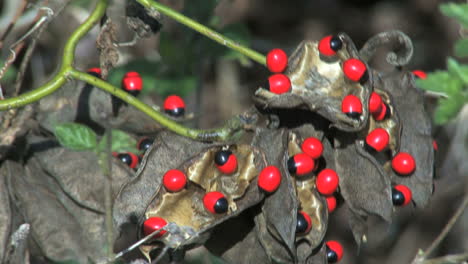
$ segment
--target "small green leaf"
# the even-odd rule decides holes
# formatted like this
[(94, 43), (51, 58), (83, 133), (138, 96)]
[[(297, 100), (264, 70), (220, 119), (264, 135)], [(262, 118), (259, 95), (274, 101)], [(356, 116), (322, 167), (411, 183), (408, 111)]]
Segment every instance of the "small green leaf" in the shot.
[(455, 19), (460, 23), (463, 25), (461, 26), (468, 28), (468, 4), (464, 3), (465, 4), (448, 3), (446, 4), (441, 4), (440, 7), (441, 12), (445, 15), (451, 17)]
[(87, 126), (76, 123), (63, 123), (55, 127), (55, 134), (60, 144), (67, 148), (78, 151), (87, 150), (91, 150), (96, 148), (97, 144), (96, 135), (94, 131)]
[(455, 118), (458, 113), (463, 106), (466, 100), (467, 99), (462, 96), (458, 96), (460, 97), (451, 97), (447, 99), (440, 99), (434, 115), (434, 120), (436, 124), (440, 125), (444, 124), (448, 122), (452, 119)]
[(447, 67), (450, 74), (453, 77), (460, 79), (464, 84), (468, 84), (468, 67), (460, 65), (457, 61), (451, 58), (448, 58)]
[(416, 79), (416, 83), (421, 89), (438, 92), (445, 92), (445, 90), (443, 84), (447, 82), (450, 79), (449, 74), (447, 71), (436, 71), (429, 74), (428, 74), (426, 79)]
[[(114, 152), (131, 152), (137, 154), (140, 152), (136, 147), (137, 143), (137, 141), (132, 137), (126, 133), (120, 130), (114, 129), (112, 131), (112, 138), (111, 151)], [(101, 151), (105, 150), (107, 142), (105, 134), (99, 143), (99, 150)]]
[(464, 38), (459, 40), (455, 43), (454, 52), (456, 56), (461, 58), (466, 57), (468, 57), (468, 38)]

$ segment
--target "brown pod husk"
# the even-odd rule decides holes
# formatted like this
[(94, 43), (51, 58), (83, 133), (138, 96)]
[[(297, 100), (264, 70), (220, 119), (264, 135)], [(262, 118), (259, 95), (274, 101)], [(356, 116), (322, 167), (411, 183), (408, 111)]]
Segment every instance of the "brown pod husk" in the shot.
[[(224, 147), (223, 149), (228, 149), (237, 157), (238, 167), (236, 171), (230, 175), (224, 175), (217, 169), (214, 163), (214, 157), (216, 152), (221, 150), (221, 146), (214, 146), (199, 154), (177, 167), (187, 175), (187, 185), (183, 190), (176, 192), (169, 192), (162, 186), (159, 188), (155, 197), (146, 210), (145, 214), (145, 218), (156, 217), (161, 217), (168, 222), (172, 222), (178, 225), (182, 229), (196, 237), (209, 230), (215, 226), (237, 215), (247, 208), (248, 208), (259, 202), (263, 196), (252, 182), (258, 174), (257, 167), (261, 167), (265, 166), (259, 157), (260, 153), (254, 149), (247, 145), (229, 145), (228, 148)], [(203, 196), (208, 192), (217, 191), (223, 193), (228, 201), (229, 207), (228, 212), (224, 214), (214, 214), (206, 210), (203, 205)], [(180, 238), (175, 238), (173, 234), (168, 234), (159, 240), (172, 247), (178, 247), (184, 244), (191, 244), (197, 242), (195, 238), (188, 243)]]
[(288, 132), (283, 129), (274, 130), (262, 129), (258, 129), (251, 144), (263, 150), (268, 165), (273, 165), (277, 166), (281, 173), (282, 177), (280, 186), (274, 193), (267, 195), (261, 209), (261, 213), (255, 217), (257, 235), (263, 247), (270, 259), (278, 262), (291, 263), (296, 261), (295, 235), (296, 223), (296, 216), (298, 205), (295, 188), (293, 180), (288, 174), (286, 166), (287, 156)]
[(384, 165), (391, 177), (392, 183), (405, 185), (411, 189), (413, 196), (413, 200), (418, 207), (423, 207), (427, 204), (432, 193), (432, 189), (434, 168), (434, 150), (432, 144), (433, 139), (431, 135), (432, 127), (431, 120), (425, 108), (424, 101), (423, 92), (415, 86), (413, 74), (409, 72), (404, 72), (385, 76), (379, 81), (384, 89), (392, 96), (394, 108), (400, 113), (401, 134), (399, 151), (408, 153), (412, 155), (416, 163), (416, 170), (411, 175), (405, 176), (399, 176), (391, 169), (391, 159)]
[[(290, 175), (295, 181), (295, 186), (299, 203), (298, 211), (301, 210), (308, 214), (311, 218), (312, 225), (310, 231), (306, 234), (297, 234), (296, 237), (297, 257), (299, 262), (303, 262), (311, 256), (316, 248), (320, 245), (325, 235), (328, 225), (328, 212), (325, 199), (317, 191), (315, 185), (315, 179), (317, 171), (315, 171), (307, 175), (299, 176)], [(289, 136), (288, 151), (289, 157), (302, 152), (301, 148), (301, 144), (304, 140), (302, 135), (302, 137), (295, 133), (290, 133)], [(304, 135), (304, 132), (314, 132), (312, 128), (307, 126), (302, 126), (310, 128), (308, 130), (302, 129), (295, 129)], [(315, 162), (324, 162), (324, 158), (323, 159), (315, 160)], [(317, 165), (317, 168), (325, 165)]]
[[(324, 57), (318, 52), (318, 41), (306, 41), (302, 42), (289, 58), (288, 68), (285, 73), (290, 79), (292, 87), (290, 92), (278, 95), (261, 88), (256, 91), (254, 99), (261, 106), (271, 108), (304, 108), (317, 113), (322, 116), (331, 121), (333, 126), (345, 131), (360, 131), (367, 123), (369, 114), (367, 103), (369, 99), (372, 87), (373, 79), (372, 72), (368, 70), (368, 80), (363, 84), (348, 80), (341, 67), (342, 62), (350, 58), (359, 58), (359, 55), (353, 43), (346, 34), (342, 33), (339, 36), (343, 43), (343, 48), (334, 57)], [(347, 116), (341, 111), (341, 105), (343, 98), (350, 94), (357, 96), (362, 103), (362, 113), (359, 119), (354, 119)]]

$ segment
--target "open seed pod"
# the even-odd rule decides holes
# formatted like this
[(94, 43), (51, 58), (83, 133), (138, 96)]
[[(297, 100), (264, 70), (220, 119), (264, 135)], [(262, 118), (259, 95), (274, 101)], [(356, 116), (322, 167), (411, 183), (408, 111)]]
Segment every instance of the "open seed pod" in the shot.
[[(359, 81), (350, 80), (345, 73), (344, 67), (349, 59), (359, 59), (359, 53), (352, 42), (346, 34), (342, 33), (337, 36), (342, 43), (341, 49), (337, 52), (335, 56), (326, 56), (320, 53), (319, 48), (319, 42), (315, 41), (306, 41), (302, 42), (289, 58), (289, 64), (285, 73), (289, 78), (291, 82), (291, 91), (279, 95), (261, 88), (256, 91), (254, 99), (260, 107), (277, 108), (300, 108), (309, 110), (315, 112), (331, 121), (332, 125), (342, 130), (349, 131), (360, 131), (367, 123), (369, 114), (367, 105), (373, 85), (373, 72), (366, 69)], [(352, 96), (359, 105), (359, 109), (348, 113), (342, 111), (342, 106), (347, 96)], [(369, 67), (365, 63), (359, 60), (365, 69)]]

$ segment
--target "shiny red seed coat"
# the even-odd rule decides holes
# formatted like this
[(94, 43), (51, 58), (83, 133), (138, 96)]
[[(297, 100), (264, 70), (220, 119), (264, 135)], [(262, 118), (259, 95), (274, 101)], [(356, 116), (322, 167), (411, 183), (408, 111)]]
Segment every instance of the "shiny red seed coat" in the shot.
[(337, 200), (336, 200), (335, 196), (332, 195), (324, 197), (326, 198), (326, 199), (328, 211), (329, 213), (333, 212), (336, 208), (337, 204)]
[[(150, 217), (144, 221), (143, 228), (143, 232), (145, 236), (147, 236), (156, 231), (162, 228), (167, 225), (167, 223), (163, 218), (157, 217)], [(167, 232), (164, 230), (158, 234), (154, 236), (157, 238), (162, 236)]]
[(347, 114), (350, 113), (357, 113), (362, 114), (362, 104), (359, 98), (353, 95), (348, 95), (343, 99), (341, 108), (343, 113)]
[(302, 176), (312, 172), (315, 166), (315, 163), (313, 159), (308, 155), (304, 153), (301, 153), (294, 155), (293, 159), (294, 159), (296, 170), (295, 174), (299, 176)]
[(181, 190), (185, 187), (187, 182), (187, 178), (185, 174), (181, 171), (176, 169), (171, 169), (164, 174), (163, 179), (163, 184), (166, 189), (171, 192), (177, 192)]
[(342, 259), (344, 252), (342, 245), (337, 241), (333, 240), (331, 240), (326, 242), (326, 246), (331, 250), (335, 252), (337, 256), (337, 261), (339, 261)]
[(269, 85), (269, 90), (273, 93), (278, 94), (282, 94), (287, 92), (290, 91), (291, 87), (291, 83), (289, 77), (283, 74), (273, 74), (275, 75), (271, 75), (268, 79)]
[(408, 153), (404, 152), (400, 152), (393, 157), (392, 162), (392, 167), (395, 172), (401, 175), (408, 175), (412, 173), (413, 173), (416, 168), (416, 163), (413, 157)]
[(388, 132), (385, 129), (381, 128), (376, 128), (367, 135), (366, 140), (367, 145), (371, 147), (375, 150), (379, 152), (383, 150), (388, 146), (389, 140), (390, 137)]
[(203, 198), (203, 203), (205, 208), (210, 212), (214, 214), (216, 214), (215, 206), (218, 200), (226, 197), (220, 192), (214, 191), (212, 192), (207, 192)]
[(314, 137), (309, 137), (304, 140), (301, 146), (302, 151), (313, 159), (317, 159), (322, 155), (323, 151), (323, 146), (322, 142), (318, 139)]
[(169, 110), (169, 111), (180, 108), (185, 108), (185, 103), (182, 98), (176, 95), (169, 95), (165, 100), (163, 106), (164, 110)]
[(375, 92), (372, 92), (369, 101), (369, 112), (372, 114), (380, 113), (380, 112), (382, 109), (382, 100), (380, 95)]
[(352, 81), (357, 82), (361, 81), (361, 78), (365, 76), (367, 70), (366, 66), (363, 62), (358, 59), (354, 58), (350, 58), (343, 63), (343, 71), (346, 77)]
[(404, 206), (410, 203), (412, 199), (412, 192), (407, 186), (403, 185), (395, 185), (393, 188), (401, 192), (403, 195), (405, 199), (403, 204), (401, 205)]
[(223, 173), (224, 174), (231, 174), (235, 172), (238, 164), (236, 156), (233, 154), (231, 154), (226, 162), (222, 165), (215, 164), (219, 171)]
[(412, 72), (416, 77), (421, 79), (425, 79), (427, 78), (427, 74), (423, 71), (419, 70), (413, 70)]
[(124, 77), (122, 80), (122, 87), (127, 91), (141, 91), (143, 86), (143, 81), (140, 75), (136, 72), (128, 72)]
[(94, 73), (100, 76), (101, 76), (101, 69), (97, 67), (93, 67), (95, 68), (91, 68), (86, 71), (89, 73)]
[(276, 167), (272, 165), (265, 167), (260, 173), (258, 177), (258, 184), (259, 188), (266, 192), (271, 193), (277, 190), (281, 182), (281, 174), (280, 170)]
[(337, 189), (339, 185), (339, 178), (337, 174), (334, 170), (330, 169), (324, 169), (317, 175), (316, 182), (316, 187), (317, 191), (323, 195), (332, 195)]
[(381, 106), (381, 110), (379, 112), (375, 113), (372, 114), (375, 120), (377, 121), (381, 121), (385, 119), (388, 109), (386, 104), (382, 102)]
[(320, 53), (326, 56), (332, 56), (336, 54), (336, 51), (332, 49), (330, 44), (333, 36), (331, 35), (329, 35), (321, 39), (318, 45), (318, 49)]
[(283, 72), (286, 68), (288, 63), (288, 59), (287, 55), (283, 50), (279, 49), (273, 49), (267, 54), (266, 59), (266, 63), (269, 70), (274, 73), (279, 73)]
[(438, 145), (436, 141), (437, 140), (433, 140), (432, 145), (433, 143), (433, 147), (435, 151), (438, 151)]

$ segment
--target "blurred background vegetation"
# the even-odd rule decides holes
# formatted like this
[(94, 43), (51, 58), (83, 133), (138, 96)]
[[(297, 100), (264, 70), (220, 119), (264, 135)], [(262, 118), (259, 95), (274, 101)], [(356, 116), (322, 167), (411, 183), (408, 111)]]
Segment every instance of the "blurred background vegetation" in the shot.
[[(438, 125), (434, 127), (434, 137), (438, 144), (435, 194), (430, 205), (423, 209), (404, 208), (397, 212), (398, 217), (390, 225), (371, 218), (368, 243), (358, 251), (355, 245), (343, 211), (337, 210), (331, 217), (328, 238), (343, 240), (346, 253), (342, 263), (410, 263), (419, 248), (426, 248), (440, 231), (453, 213), (463, 195), (468, 189), (468, 110), (467, 104), (468, 67), (464, 65), (468, 51), (468, 10), (440, 10), (439, 5), (449, 1), (425, 0), (297, 0), (293, 1), (277, 0), (162, 0), (161, 2), (210, 27), (264, 54), (272, 48), (283, 48), (289, 55), (303, 39), (318, 40), (325, 35), (341, 32), (347, 33), (359, 48), (370, 37), (382, 31), (398, 29), (410, 36), (415, 48), (413, 60), (404, 70), (423, 70), (429, 73), (439, 71), (418, 84), (423, 88), (448, 95), (447, 99), (428, 98), (428, 107), (435, 116)], [(161, 33), (146, 39), (142, 39), (134, 46), (119, 48), (120, 58), (117, 67), (111, 71), (107, 80), (118, 87), (126, 71), (138, 71), (144, 78), (144, 88), (139, 98), (148, 103), (161, 105), (166, 95), (175, 94), (183, 96), (187, 104), (187, 111), (196, 114), (191, 125), (205, 128), (213, 127), (250, 106), (250, 96), (268, 76), (267, 69), (228, 49), (169, 19), (164, 19)], [(27, 69), (21, 92), (37, 87), (44, 82), (54, 73), (60, 60), (60, 52), (70, 33), (87, 17), (95, 1), (87, 0), (75, 0), (51, 23), (38, 42), (38, 46)], [(468, 212), (465, 212), (436, 254), (441, 255), (468, 252)], [(99, 65), (99, 55), (96, 47), (97, 27), (80, 42), (77, 51), (76, 67), (83, 70)], [(125, 23), (125, 0), (114, 0), (107, 14), (117, 26), (117, 38), (119, 42), (130, 41), (134, 36)], [(29, 24), (26, 16), (5, 39), (1, 52), (0, 62), (4, 62), (9, 54), (8, 46), (25, 33)], [(16, 61), (0, 81), (6, 97), (14, 92), (15, 74), (25, 53), (19, 53)], [(387, 50), (383, 47), (370, 62), (372, 67), (383, 72), (393, 70), (384, 60)], [(5, 30), (11, 5), (18, 0), (4, 0), (0, 5), (0, 33)], [(33, 21), (35, 12), (31, 11), (29, 22)], [(197, 256), (199, 263), (209, 263)]]

